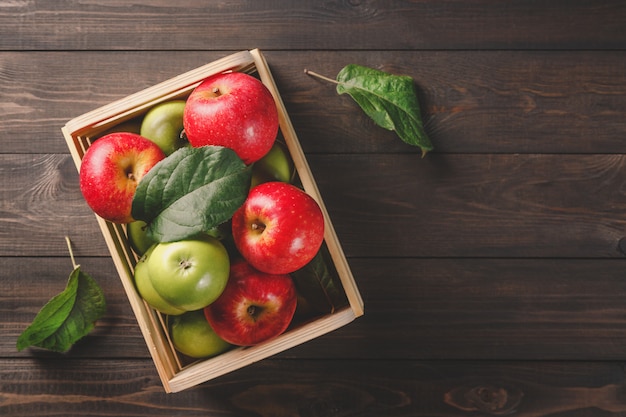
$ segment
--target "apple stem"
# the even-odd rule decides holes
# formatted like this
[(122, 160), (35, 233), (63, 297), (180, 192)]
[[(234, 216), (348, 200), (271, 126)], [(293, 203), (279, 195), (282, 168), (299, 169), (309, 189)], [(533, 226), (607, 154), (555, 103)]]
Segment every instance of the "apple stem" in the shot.
[(305, 74), (336, 84), (340, 84), (339, 82), (335, 80), (325, 76), (309, 70), (305, 68), (304, 72)]
[(65, 236), (65, 238), (70, 256), (73, 266), (74, 269), (78, 268), (79, 266), (80, 265), (76, 264), (70, 240), (68, 236)]
[(135, 177), (131, 166), (129, 166), (125, 168), (125, 172), (126, 176), (129, 180), (134, 181), (135, 179)]
[(192, 267), (192, 263), (187, 260), (182, 260), (179, 262), (179, 266), (184, 270), (186, 270)]
[(251, 226), (252, 230), (257, 231), (257, 230), (261, 232), (265, 229), (265, 225), (261, 223), (255, 223), (257, 222), (253, 223), (252, 224)]
[(257, 315), (258, 315), (258, 311), (256, 310), (260, 310), (254, 305), (250, 305), (247, 309), (247, 313), (252, 319), (256, 321)]

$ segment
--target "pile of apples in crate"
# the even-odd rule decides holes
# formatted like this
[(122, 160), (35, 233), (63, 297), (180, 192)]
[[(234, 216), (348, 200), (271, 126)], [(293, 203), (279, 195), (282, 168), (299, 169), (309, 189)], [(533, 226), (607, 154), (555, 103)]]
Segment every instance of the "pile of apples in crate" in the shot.
[[(171, 100), (157, 104), (146, 112), (137, 131), (125, 131), (122, 127), (95, 140), (84, 154), (79, 172), (80, 188), (87, 203), (97, 215), (113, 223), (126, 224), (129, 243), (140, 258), (135, 267), (134, 278), (137, 292), (153, 308), (167, 315), (168, 329), (175, 348), (185, 355), (196, 358), (214, 356), (234, 346), (252, 346), (273, 338), (285, 331), (293, 319), (297, 304), (298, 296), (291, 274), (308, 264), (318, 254), (324, 238), (324, 218), (317, 201), (291, 182), (294, 176), (293, 162), (283, 144), (277, 140), (279, 125), (277, 108), (270, 91), (254, 76), (239, 72), (228, 72), (209, 77), (201, 82), (185, 100)], [(193, 150), (206, 150), (211, 161), (202, 161), (205, 171), (229, 171), (222, 166), (229, 158), (219, 159), (226, 150), (235, 155), (246, 176), (245, 193), (229, 218), (210, 228), (182, 238), (174, 238), (158, 229), (166, 230), (171, 218), (179, 219), (176, 230), (183, 228), (186, 217), (194, 219), (204, 207), (218, 207), (227, 200), (228, 192), (214, 192), (219, 198), (207, 205), (187, 204), (184, 212), (149, 222), (134, 217), (140, 186), (144, 201), (151, 201), (176, 192), (175, 185), (198, 181), (198, 176), (188, 177), (176, 171), (184, 153), (187, 160)], [(214, 181), (201, 187), (219, 190), (222, 177), (207, 173)], [(189, 230), (197, 230), (197, 225), (189, 225)], [(140, 182), (149, 178), (148, 186)]]

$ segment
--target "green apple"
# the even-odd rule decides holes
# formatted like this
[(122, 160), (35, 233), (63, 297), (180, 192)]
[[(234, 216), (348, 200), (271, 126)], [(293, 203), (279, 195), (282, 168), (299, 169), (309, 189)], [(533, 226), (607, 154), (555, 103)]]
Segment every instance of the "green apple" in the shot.
[[(134, 252), (139, 256), (144, 255), (148, 248), (158, 242), (150, 238), (147, 233), (147, 223), (141, 220), (137, 220), (127, 224), (127, 235), (129, 243)], [(225, 233), (231, 229), (224, 226), (219, 226), (209, 230), (205, 233), (220, 240), (222, 240), (228, 235)]]
[(273, 181), (289, 182), (293, 179), (294, 173), (294, 165), (287, 148), (283, 143), (276, 141), (268, 153), (261, 159), (254, 163), (252, 170), (252, 175), (251, 188), (261, 183)]
[(158, 145), (167, 156), (171, 154), (178, 149), (188, 144), (182, 134), (183, 130), (183, 114), (186, 102), (183, 100), (172, 100), (157, 104), (150, 109), (146, 114), (141, 124), (140, 135), (149, 139)]
[(167, 321), (168, 325), (168, 329), (175, 349), (188, 356), (194, 358), (203, 358), (217, 355), (227, 350), (232, 346), (217, 335), (208, 322), (202, 310), (187, 312), (181, 315), (168, 317)]
[(147, 261), (155, 246), (153, 246), (148, 249), (146, 253), (138, 262), (135, 267), (134, 276), (134, 280), (137, 291), (142, 298), (153, 308), (165, 314), (172, 315), (180, 315), (185, 311), (174, 307), (165, 301), (155, 290), (149, 276)]
[(157, 293), (167, 302), (177, 308), (188, 311), (198, 310), (210, 304), (220, 296), (226, 285), (229, 276), (230, 262), (228, 254), (223, 244), (217, 239), (206, 234), (202, 234), (197, 237), (179, 241), (158, 243), (147, 260), (149, 275), (153, 286)]
[(151, 247), (156, 242), (147, 236), (146, 229), (147, 225), (144, 221), (138, 220), (127, 224), (127, 234), (129, 243), (134, 252), (139, 256), (144, 255), (150, 246)]

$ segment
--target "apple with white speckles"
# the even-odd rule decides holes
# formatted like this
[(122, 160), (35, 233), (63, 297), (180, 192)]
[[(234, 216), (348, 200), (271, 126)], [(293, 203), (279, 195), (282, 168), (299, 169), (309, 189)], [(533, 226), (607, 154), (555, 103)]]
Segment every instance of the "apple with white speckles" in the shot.
[(131, 214), (132, 202), (136, 188), (139, 182), (156, 163), (165, 158), (163, 151), (154, 143), (148, 139), (136, 134), (128, 132), (114, 132), (106, 135), (96, 140), (86, 151), (82, 160), (79, 173), (79, 181), (80, 189), (87, 203), (96, 214), (104, 219), (114, 223), (129, 223), (135, 220)]
[(234, 150), (246, 164), (250, 164), (262, 158), (272, 147), (278, 133), (279, 123), (277, 107), (270, 91), (259, 79), (242, 72), (228, 72), (211, 76), (202, 81), (192, 92), (187, 100), (183, 115), (183, 124), (185, 133), (190, 144), (195, 147), (210, 145), (227, 147)]
[(232, 228), (234, 243), (241, 254), (255, 269), (272, 274), (287, 274), (299, 269), (311, 261), (320, 248), (324, 238), (324, 217), (319, 204), (303, 190), (291, 184), (275, 181), (261, 184), (251, 189), (246, 201), (234, 214), (232, 220)]

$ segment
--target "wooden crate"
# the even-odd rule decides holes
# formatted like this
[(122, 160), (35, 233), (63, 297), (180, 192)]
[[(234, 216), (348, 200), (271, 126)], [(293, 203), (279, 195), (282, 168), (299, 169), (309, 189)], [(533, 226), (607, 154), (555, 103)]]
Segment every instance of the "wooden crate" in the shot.
[(346, 303), (340, 308), (293, 324), (286, 332), (276, 338), (256, 346), (235, 348), (212, 358), (200, 360), (190, 360), (181, 355), (173, 348), (166, 329), (164, 316), (147, 305), (138, 294), (133, 283), (133, 272), (137, 259), (127, 241), (125, 225), (113, 224), (95, 216), (98, 222), (142, 333), (166, 392), (178, 392), (268, 357), (342, 327), (363, 314), (363, 303), (356, 284), (293, 127), (264, 57), (257, 49), (236, 53), (200, 67), (68, 121), (62, 131), (76, 166), (79, 170), (82, 158), (91, 141), (105, 132), (127, 121), (140, 117), (155, 104), (168, 100), (186, 98), (201, 81), (211, 75), (227, 71), (242, 71), (258, 76), (273, 94), (279, 112), (280, 132), (292, 157), (301, 186), (318, 202), (324, 214), (326, 224), (324, 244), (327, 250), (329, 266), (337, 276), (345, 293)]

